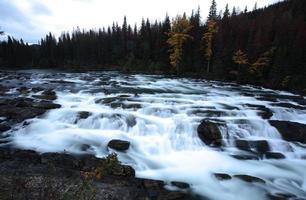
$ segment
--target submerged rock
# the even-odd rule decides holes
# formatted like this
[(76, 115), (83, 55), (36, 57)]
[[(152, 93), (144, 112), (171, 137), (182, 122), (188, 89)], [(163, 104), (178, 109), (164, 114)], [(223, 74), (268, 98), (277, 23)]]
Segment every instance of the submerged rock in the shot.
[(233, 178), (229, 175), (224, 173), (214, 173), (213, 175), (219, 180), (223, 181), (224, 180), (229, 180)]
[(172, 185), (177, 187), (181, 189), (186, 189), (190, 188), (190, 185), (188, 183), (176, 181), (172, 181), (171, 183)]
[(270, 120), (269, 123), (273, 126), (275, 127), (285, 140), (293, 142), (298, 142), (306, 144), (306, 125), (304, 124), (299, 123), (295, 122), (284, 121)]
[(78, 113), (78, 118), (81, 119), (87, 119), (91, 114), (91, 113), (86, 111), (82, 111)]
[(266, 152), (265, 155), (266, 158), (269, 159), (285, 159), (286, 158), (285, 155), (281, 154), (283, 153), (275, 152)]
[(118, 151), (124, 151), (128, 150), (130, 146), (130, 142), (121, 140), (112, 140), (108, 143), (108, 147), (114, 149)]
[(264, 153), (270, 150), (270, 148), (268, 142), (265, 140), (243, 140), (239, 139), (235, 141), (236, 145), (237, 148), (242, 150), (249, 151), (255, 150), (256, 152), (260, 153)]
[(255, 182), (260, 183), (265, 183), (265, 182), (264, 180), (257, 177), (252, 176), (248, 175), (234, 175), (233, 177), (237, 178), (246, 182), (253, 182), (251, 183)]
[(222, 142), (222, 135), (220, 130), (219, 129), (218, 125), (214, 122), (207, 120), (205, 120), (201, 122), (202, 123), (198, 126), (197, 130), (199, 138), (206, 144), (208, 145), (221, 146)]

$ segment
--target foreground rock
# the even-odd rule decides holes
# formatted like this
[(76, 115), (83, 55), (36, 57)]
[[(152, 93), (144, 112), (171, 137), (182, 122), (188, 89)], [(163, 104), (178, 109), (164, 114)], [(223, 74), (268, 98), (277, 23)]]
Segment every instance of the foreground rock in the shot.
[(222, 142), (222, 135), (217, 124), (217, 123), (207, 120), (205, 120), (201, 122), (202, 123), (198, 126), (197, 130), (199, 138), (206, 144), (209, 145), (217, 146), (221, 146)]
[(30, 98), (18, 97), (19, 98), (12, 99), (8, 98), (4, 98), (0, 99), (0, 117), (4, 117), (6, 122), (12, 125), (16, 123), (19, 123), (27, 119), (33, 118), (43, 114), (47, 111), (51, 109), (61, 108), (61, 105), (53, 103), (50, 101), (42, 100), (44, 101), (38, 101)]
[[(80, 157), (64, 154), (52, 153), (48, 153), (40, 155), (33, 151), (8, 149), (0, 148), (0, 200), (12, 199), (17, 200), (29, 199), (33, 200), (44, 199), (68, 199), (117, 200), (128, 200), (132, 199), (139, 200), (151, 199), (164, 200), (182, 200), (199, 199), (189, 194), (175, 191), (168, 191), (164, 189), (164, 183), (160, 181), (141, 179), (135, 178), (135, 172), (131, 167), (122, 165), (109, 159), (99, 159), (89, 155)], [(94, 172), (95, 177), (89, 177)], [(98, 177), (100, 171), (102, 177)]]
[(285, 140), (293, 142), (298, 142), (306, 144), (306, 125), (294, 122), (284, 121), (270, 120), (269, 123), (276, 128)]
[(108, 147), (118, 151), (124, 151), (128, 150), (130, 146), (130, 142), (121, 140), (112, 140), (108, 143)]

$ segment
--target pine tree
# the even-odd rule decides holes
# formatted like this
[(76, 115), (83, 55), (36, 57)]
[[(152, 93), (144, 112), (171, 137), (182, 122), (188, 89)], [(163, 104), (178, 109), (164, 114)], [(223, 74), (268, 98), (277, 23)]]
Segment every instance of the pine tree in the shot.
[(229, 7), (228, 9), (228, 4), (226, 4), (225, 10), (223, 14), (223, 18), (225, 19), (229, 18), (230, 14)]
[(217, 5), (215, 0), (212, 0), (212, 2), (210, 8), (208, 17), (208, 21), (213, 20), (215, 20), (217, 17)]
[(185, 14), (182, 16), (178, 15), (172, 22), (172, 25), (170, 33), (168, 33), (169, 38), (167, 41), (171, 49), (170, 50), (170, 63), (176, 70), (178, 74), (180, 71), (180, 65), (182, 61), (183, 51), (183, 46), (186, 42), (188, 39), (192, 39), (193, 38), (189, 35), (189, 31), (190, 31), (192, 27), (190, 23)]
[(253, 11), (257, 10), (258, 9), (257, 2), (256, 2), (254, 6)]

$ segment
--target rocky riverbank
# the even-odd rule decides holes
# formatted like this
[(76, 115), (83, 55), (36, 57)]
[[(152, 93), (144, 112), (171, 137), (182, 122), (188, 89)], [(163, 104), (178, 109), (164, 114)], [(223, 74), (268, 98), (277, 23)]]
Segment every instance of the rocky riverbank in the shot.
[[(115, 160), (97, 158), (91, 155), (87, 155), (79, 156), (67, 154), (49, 153), (39, 154), (33, 151), (4, 148), (0, 148), (0, 200), (7, 200), (12, 199), (17, 200), (29, 199), (33, 200), (38, 199), (64, 199), (125, 200), (147, 200), (151, 199), (162, 200), (173, 200), (198, 199), (188, 194), (188, 188), (183, 183), (179, 183), (172, 185), (178, 189), (183, 185), (185, 192), (171, 191), (165, 189), (162, 181), (151, 180), (135, 178), (135, 171), (129, 166), (122, 165)], [(88, 175), (95, 172), (92, 177)], [(101, 172), (101, 176), (96, 175)]]

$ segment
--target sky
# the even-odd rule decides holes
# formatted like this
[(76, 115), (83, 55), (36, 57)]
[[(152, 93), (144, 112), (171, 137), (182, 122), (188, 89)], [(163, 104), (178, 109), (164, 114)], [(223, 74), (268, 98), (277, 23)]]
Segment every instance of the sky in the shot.
[[(36, 43), (50, 31), (58, 37), (64, 31), (71, 31), (77, 27), (83, 29), (99, 28), (105, 26), (111, 25), (114, 21), (122, 24), (124, 16), (127, 16), (127, 20), (129, 24), (140, 24), (142, 18), (148, 18), (151, 20), (163, 20), (167, 12), (171, 19), (178, 14), (186, 13), (190, 14), (193, 9), (195, 10), (200, 6), (202, 18), (203, 22), (206, 18), (212, 0), (0, 0), (0, 30), (4, 30), (7, 35), (11, 35), (17, 39), (21, 38), (28, 43)], [(258, 7), (263, 7), (281, 0), (216, 0), (218, 8), (218, 10), (223, 10), (228, 2), (230, 8), (237, 6), (243, 11), (246, 5), (251, 11), (257, 1)], [(0, 36), (3, 40), (6, 36)]]

